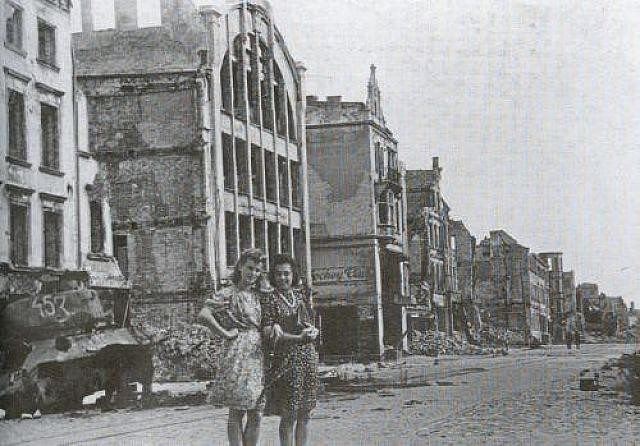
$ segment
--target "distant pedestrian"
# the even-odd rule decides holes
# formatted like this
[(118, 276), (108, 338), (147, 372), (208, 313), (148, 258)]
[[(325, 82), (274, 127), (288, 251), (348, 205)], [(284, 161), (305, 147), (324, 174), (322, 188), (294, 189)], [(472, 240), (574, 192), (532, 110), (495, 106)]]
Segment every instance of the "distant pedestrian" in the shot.
[(198, 321), (209, 327), (217, 334), (225, 339), (225, 350), (218, 371), (211, 388), (212, 398), (215, 402), (229, 407), (227, 430), (230, 446), (253, 446), (258, 444), (260, 425), (263, 407), (263, 376), (264, 362), (261, 335), (261, 313), (260, 298), (257, 288), (258, 280), (263, 271), (264, 254), (258, 249), (249, 249), (242, 252), (236, 264), (232, 277), (233, 284), (217, 293), (214, 299), (208, 299), (198, 317)]
[(314, 326), (310, 300), (301, 288), (297, 265), (289, 255), (279, 254), (274, 257), (269, 274), (269, 278), (273, 289), (264, 294), (262, 301), (263, 316), (262, 320), (264, 337), (272, 341), (271, 355), (267, 355), (267, 370), (265, 381), (267, 399), (266, 406), (266, 413), (280, 416), (279, 434), (281, 446), (307, 446), (310, 414), (316, 405), (318, 380), (318, 357), (314, 343), (319, 333)]
[(567, 347), (568, 350), (571, 350), (573, 337), (576, 330), (574, 317), (572, 314), (568, 314), (566, 319), (564, 320), (565, 330), (565, 335)]

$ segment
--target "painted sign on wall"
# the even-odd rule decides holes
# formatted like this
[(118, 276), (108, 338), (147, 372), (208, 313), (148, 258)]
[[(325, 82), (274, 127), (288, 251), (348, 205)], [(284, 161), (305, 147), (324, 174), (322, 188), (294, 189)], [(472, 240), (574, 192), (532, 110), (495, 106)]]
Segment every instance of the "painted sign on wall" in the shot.
[(367, 281), (368, 277), (367, 268), (363, 266), (335, 266), (337, 267), (317, 268), (312, 269), (312, 278), (314, 284), (345, 283), (359, 281)]

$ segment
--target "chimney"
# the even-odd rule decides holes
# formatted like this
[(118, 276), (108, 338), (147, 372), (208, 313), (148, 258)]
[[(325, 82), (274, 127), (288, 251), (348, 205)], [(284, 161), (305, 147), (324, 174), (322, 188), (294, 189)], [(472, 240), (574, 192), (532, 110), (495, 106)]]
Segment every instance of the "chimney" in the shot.
[(332, 103), (340, 103), (342, 99), (342, 96), (327, 96), (327, 102)]
[(630, 307), (631, 311), (634, 311), (635, 309), (635, 302), (633, 301), (630, 302)]
[(137, 0), (114, 0), (115, 18), (115, 28), (118, 30), (133, 30), (138, 28), (137, 19)]
[(432, 160), (433, 170), (438, 170), (439, 168), (439, 157), (432, 157)]
[(84, 33), (89, 33), (93, 31), (94, 27), (92, 9), (92, 0), (81, 0), (81, 9), (82, 31)]

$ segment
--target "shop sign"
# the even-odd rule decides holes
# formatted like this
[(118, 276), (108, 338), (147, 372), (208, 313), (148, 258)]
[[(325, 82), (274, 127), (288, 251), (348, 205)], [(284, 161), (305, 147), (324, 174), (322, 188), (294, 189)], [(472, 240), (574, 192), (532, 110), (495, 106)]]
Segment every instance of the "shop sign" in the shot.
[(367, 269), (363, 266), (345, 266), (343, 267), (315, 268), (312, 271), (313, 284), (344, 283), (362, 281), (368, 280)]

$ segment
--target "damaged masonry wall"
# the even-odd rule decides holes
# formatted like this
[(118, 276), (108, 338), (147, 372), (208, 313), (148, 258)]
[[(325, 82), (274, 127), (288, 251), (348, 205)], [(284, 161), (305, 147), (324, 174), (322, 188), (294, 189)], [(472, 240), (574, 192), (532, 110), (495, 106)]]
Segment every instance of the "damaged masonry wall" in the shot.
[[(195, 366), (214, 356), (216, 348), (193, 323), (202, 301), (227, 279), (239, 250), (254, 245), (272, 253), (293, 252), (303, 265), (309, 264), (305, 149), (304, 132), (302, 78), (303, 69), (292, 60), (277, 29), (273, 25), (270, 9), (258, 1), (234, 5), (222, 12), (209, 8), (197, 9), (192, 1), (160, 0), (162, 25), (144, 28), (137, 27), (135, 2), (116, 1), (116, 29), (93, 31), (91, 13), (83, 7), (83, 33), (73, 35), (79, 86), (86, 99), (85, 113), (88, 151), (98, 162), (112, 212), (113, 250), (133, 289), (132, 325), (156, 337), (156, 379), (188, 379), (211, 372)], [(262, 66), (269, 78), (255, 86), (256, 77)], [(258, 47), (263, 56), (258, 60), (250, 56)], [(262, 117), (255, 112), (262, 97)], [(228, 54), (234, 54), (234, 63), (230, 65)], [(271, 92), (259, 92), (268, 85)], [(275, 182), (263, 182), (269, 175)], [(267, 113), (268, 103), (275, 109)]]
[[(119, 21), (116, 29), (91, 32), (91, 14), (85, 14), (83, 28), (86, 32), (73, 36), (79, 84), (85, 99), (84, 109), (79, 112), (84, 121), (88, 151), (98, 162), (107, 202), (111, 206), (114, 254), (132, 286), (131, 324), (157, 341), (154, 361), (156, 380), (189, 378), (206, 374), (200, 370), (214, 355), (207, 349), (210, 343), (208, 334), (191, 326), (204, 295), (212, 289), (210, 266), (205, 257), (206, 231), (203, 151), (207, 146), (203, 132), (210, 127), (210, 119), (203, 104), (206, 99), (206, 80), (197, 70), (199, 62), (198, 49), (203, 46), (205, 36), (192, 3), (162, 1), (163, 26), (138, 29), (132, 21)], [(185, 357), (194, 359), (189, 364)]]

